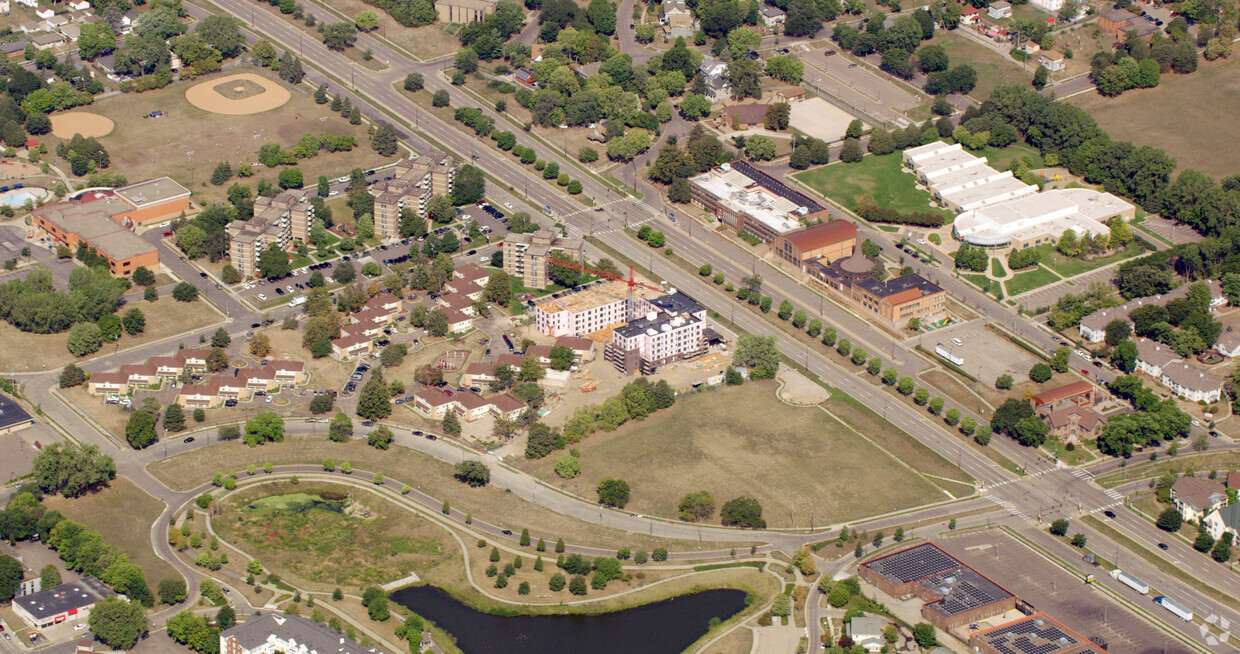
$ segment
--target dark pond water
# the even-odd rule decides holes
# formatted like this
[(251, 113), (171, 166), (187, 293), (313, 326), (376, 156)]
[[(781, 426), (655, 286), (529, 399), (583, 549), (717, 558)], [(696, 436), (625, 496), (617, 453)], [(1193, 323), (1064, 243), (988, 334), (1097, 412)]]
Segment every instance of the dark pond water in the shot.
[(465, 654), (678, 654), (708, 631), (710, 618), (716, 617), (725, 620), (744, 609), (745, 591), (726, 589), (705, 591), (617, 612), (594, 615), (570, 615), (502, 617), (478, 611), (456, 600), (444, 591), (432, 586), (417, 586), (396, 591), (390, 598), (429, 620), (455, 637), (458, 645)]

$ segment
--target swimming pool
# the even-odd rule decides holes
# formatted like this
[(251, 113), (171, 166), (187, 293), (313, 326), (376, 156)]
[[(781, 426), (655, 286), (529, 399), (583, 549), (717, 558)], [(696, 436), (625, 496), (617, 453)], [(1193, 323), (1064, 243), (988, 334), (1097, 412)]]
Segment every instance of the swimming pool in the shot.
[(19, 191), (10, 192), (0, 195), (0, 202), (11, 207), (23, 207), (27, 201), (37, 203), (39, 197), (32, 192), (25, 190), (17, 190)]

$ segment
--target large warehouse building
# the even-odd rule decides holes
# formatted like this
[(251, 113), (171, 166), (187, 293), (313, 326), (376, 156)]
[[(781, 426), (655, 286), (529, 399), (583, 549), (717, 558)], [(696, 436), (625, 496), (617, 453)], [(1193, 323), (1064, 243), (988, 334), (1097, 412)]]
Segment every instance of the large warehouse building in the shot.
[(88, 576), (75, 581), (13, 599), (12, 608), (15, 614), (37, 629), (44, 629), (66, 621), (85, 619), (95, 603), (116, 594), (101, 581), (93, 576)]
[(1111, 194), (1087, 189), (1055, 189), (1039, 192), (1037, 187), (1016, 179), (1010, 171), (998, 171), (987, 165), (986, 159), (964, 151), (961, 145), (938, 141), (903, 151), (905, 164), (941, 205), (959, 214), (953, 225), (953, 236), (972, 245), (989, 248), (1020, 248), (1056, 243), (1065, 231), (1070, 230), (1081, 236), (1087, 233), (1109, 235), (1110, 229), (1105, 223), (1115, 217), (1129, 220), (1135, 217), (1135, 207)]
[(1135, 217), (1135, 207), (1109, 193), (1079, 189), (1055, 189), (967, 211), (956, 218), (953, 228), (955, 237), (973, 245), (990, 248), (1005, 247), (1023, 248), (1048, 243), (1056, 243), (1065, 231), (1071, 230), (1079, 236), (1086, 234), (1110, 235), (1110, 228), (1104, 223), (1117, 217), (1127, 221)]
[(1016, 609), (1018, 597), (932, 543), (923, 543), (862, 563), (859, 569), (859, 576), (890, 596), (905, 600), (916, 597), (926, 602), (920, 613), (935, 627), (947, 631)]
[(111, 273), (116, 276), (128, 275), (141, 265), (154, 270), (159, 264), (158, 249), (131, 231), (132, 221), (126, 221), (121, 218), (134, 209), (131, 205), (113, 196), (100, 193), (91, 193), (76, 199), (40, 207), (31, 214), (34, 226), (50, 235), (57, 241), (74, 250), (84, 244), (106, 259)]

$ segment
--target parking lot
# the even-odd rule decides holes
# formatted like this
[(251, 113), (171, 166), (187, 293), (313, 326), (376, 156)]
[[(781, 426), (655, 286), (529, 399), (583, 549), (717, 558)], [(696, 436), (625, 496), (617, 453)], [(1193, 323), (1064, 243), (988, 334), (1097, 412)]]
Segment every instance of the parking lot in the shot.
[[(409, 251), (419, 241), (403, 240), (382, 245), (367, 251), (360, 251), (331, 260), (296, 269), (291, 275), (275, 282), (259, 280), (234, 286), (234, 290), (260, 306), (280, 297), (290, 302), (296, 297), (309, 291), (306, 282), (316, 270), (328, 278), (337, 261), (352, 261), (358, 269), (372, 260), (380, 266), (381, 276), (394, 272), (391, 267), (409, 261)], [(454, 256), (458, 266), (467, 263), (484, 263), (483, 256), (489, 260), (490, 255), (508, 233), (507, 222), (509, 209), (489, 206), (492, 212), (476, 204), (456, 209), (460, 220), (434, 229), (433, 233), (440, 237), (452, 229), (462, 246)], [(470, 225), (476, 222), (486, 237), (487, 243), (481, 243), (469, 236)], [(288, 306), (286, 302), (275, 304), (272, 308)]]
[[(918, 336), (915, 340), (927, 351), (933, 353), (938, 343), (965, 360), (958, 366), (984, 383), (989, 386), (1001, 374), (1010, 374), (1018, 381), (1025, 378), (1029, 370), (1037, 361), (1033, 356), (1001, 336), (987, 329), (983, 321), (978, 320), (953, 325)], [(961, 345), (956, 345), (952, 339), (960, 340)]]
[(1039, 610), (1045, 612), (1087, 638), (1097, 636), (1106, 642), (1107, 651), (1140, 653), (1183, 651), (1183, 645), (1171, 639), (1094, 588), (1050, 562), (1001, 531), (989, 530), (947, 537), (937, 543), (950, 553), (987, 576)]
[(865, 114), (884, 121), (894, 122), (901, 126), (910, 122), (903, 112), (919, 105), (920, 99), (881, 74), (874, 72), (864, 65), (856, 63), (852, 58), (838, 52), (838, 46), (830, 45), (823, 49), (816, 49), (807, 44), (800, 44), (793, 49), (807, 65), (804, 78), (818, 88)]

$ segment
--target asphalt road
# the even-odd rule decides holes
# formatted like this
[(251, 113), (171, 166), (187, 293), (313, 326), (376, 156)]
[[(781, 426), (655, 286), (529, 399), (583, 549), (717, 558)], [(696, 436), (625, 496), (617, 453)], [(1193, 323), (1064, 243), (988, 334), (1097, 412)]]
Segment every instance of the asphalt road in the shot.
[[(583, 175), (544, 144), (536, 144), (547, 159), (560, 163), (562, 169), (575, 171), (587, 194), (605, 207), (597, 213), (559, 192), (493, 148), (478, 148), (475, 139), (420, 112), (391, 86), (408, 71), (424, 71), (428, 89), (450, 88), (435, 72), (442, 64), (418, 64), (397, 54), (370, 35), (361, 35), (358, 47), (369, 47), (392, 67), (381, 74), (358, 68), (342, 56), (327, 50), (319, 41), (303, 38), (301, 55), (311, 65), (354, 85), (375, 103), (421, 129), (449, 151), (468, 153), (482, 169), (515, 189), (529, 188), (527, 197), (537, 206), (546, 206), (576, 232), (593, 234), (632, 260), (649, 263), (655, 273), (708, 306), (724, 309), (734, 303), (717, 288), (671, 263), (617, 229), (625, 221), (653, 220), (668, 235), (668, 245), (691, 261), (710, 261), (733, 280), (763, 270), (765, 294), (787, 297), (800, 307), (822, 306), (823, 317), (875, 353), (890, 351), (864, 322), (826, 303), (802, 286), (703, 229), (673, 227), (661, 211), (651, 206), (653, 194), (643, 204), (615, 194), (594, 178)], [(923, 413), (857, 382), (818, 352), (780, 338), (780, 349), (837, 388), (847, 389), (897, 426), (959, 465), (985, 485), (985, 494), (1026, 524), (1040, 511), (1071, 511), (1064, 498), (1078, 498), (1085, 512), (1114, 503), (1114, 499), (1095, 485), (1039, 461), (1031, 452), (997, 439), (993, 446), (1034, 473), (1048, 471), (1018, 479), (968, 448)], [(500, 465), (493, 465), (493, 483), (558, 512), (625, 530), (688, 540), (740, 541), (763, 540), (787, 550), (814, 537), (808, 534), (749, 532), (665, 522), (605, 509), (547, 488), (526, 475)], [(69, 433), (82, 440), (101, 444), (117, 458), (118, 471), (173, 507), (182, 504), (192, 493), (170, 494), (142, 469), (155, 453), (155, 447), (142, 452), (123, 450), (52, 396), (53, 374), (28, 379), (31, 397)], [(231, 318), (230, 333), (243, 333), (258, 316), (230, 293), (199, 277), (198, 270), (160, 243), (168, 268), (195, 284)], [(1050, 347), (1052, 338), (1005, 308), (984, 299), (935, 269), (925, 273), (994, 320), (1002, 321), (1036, 344)], [(1240, 584), (1229, 574), (1220, 579), (1214, 564), (1194, 553), (1173, 552), (1196, 574), (1213, 579), (1222, 590), (1240, 596)], [(90, 370), (109, 369), (167, 352), (168, 342), (95, 359), (85, 365)], [(253, 12), (255, 29), (283, 43), (297, 43), (299, 29), (266, 12)], [(410, 438), (401, 443), (452, 462), (459, 461), (463, 451), (444, 442)], [(735, 324), (751, 333), (782, 336), (777, 328), (747, 310), (735, 315)], [(1152, 526), (1121, 510), (1117, 519), (1128, 532), (1147, 538), (1157, 537)], [(253, 10), (240, 0), (219, 0), (218, 4), (247, 22)], [(895, 359), (904, 371), (920, 369), (924, 364), (895, 345)], [(170, 558), (196, 589), (200, 571), (178, 563)], [(1177, 596), (1193, 606), (1192, 592), (1167, 579), (1167, 588), (1177, 588)], [(831, 524), (817, 533), (829, 538), (840, 526)], [(1133, 563), (1139, 577), (1154, 579), (1154, 574)], [(891, 247), (890, 239), (874, 232), (880, 245)], [(497, 188), (494, 197), (520, 199)], [(427, 148), (427, 142), (416, 135), (411, 138), (418, 147)], [(167, 541), (155, 536), (161, 521), (152, 526), (152, 541)], [(363, 101), (370, 116), (384, 115)]]

